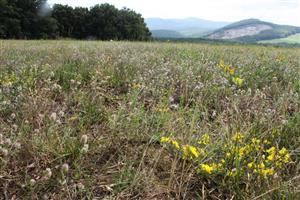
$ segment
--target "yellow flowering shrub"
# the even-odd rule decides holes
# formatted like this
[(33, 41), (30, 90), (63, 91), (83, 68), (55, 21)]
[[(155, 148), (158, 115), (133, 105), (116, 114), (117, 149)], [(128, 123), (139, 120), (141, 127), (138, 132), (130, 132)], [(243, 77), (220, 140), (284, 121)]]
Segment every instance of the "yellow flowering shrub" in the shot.
[(182, 159), (190, 161), (195, 164), (196, 172), (200, 174), (212, 176), (216, 175), (220, 175), (227, 179), (236, 178), (248, 180), (255, 180), (259, 178), (272, 178), (274, 174), (278, 174), (285, 165), (290, 162), (290, 156), (286, 148), (279, 149), (274, 146), (270, 146), (270, 142), (267, 140), (263, 141), (254, 137), (250, 138), (239, 132), (237, 132), (224, 143), (222, 147), (214, 149), (213, 153), (208, 162), (205, 162), (209, 154), (202, 149), (209, 149), (213, 146), (210, 142), (210, 137), (208, 133), (202, 135), (196, 144), (199, 146), (194, 146), (187, 144), (180, 145), (176, 140), (165, 137), (161, 137), (160, 142), (163, 144), (167, 144), (180, 154)]
[(196, 147), (188, 145), (184, 145), (182, 148), (182, 155), (183, 159), (188, 159), (192, 160), (192, 159), (200, 157), (199, 156), (199, 152), (196, 148)]
[(180, 147), (179, 148), (179, 143), (175, 140), (171, 139), (168, 137), (161, 137), (160, 142), (163, 144), (170, 144), (173, 148), (178, 150)]
[(212, 171), (215, 169), (213, 167), (207, 164), (200, 164), (200, 169), (204, 172), (208, 174), (212, 174)]

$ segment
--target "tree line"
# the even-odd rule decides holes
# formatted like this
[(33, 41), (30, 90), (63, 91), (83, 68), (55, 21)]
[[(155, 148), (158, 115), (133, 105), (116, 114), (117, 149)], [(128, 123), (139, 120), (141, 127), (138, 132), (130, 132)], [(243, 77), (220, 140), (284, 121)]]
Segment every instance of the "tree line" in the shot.
[(78, 7), (73, 8), (67, 5), (54, 4), (52, 8), (47, 4), (47, 0), (0, 0), (0, 38), (7, 39), (49, 39), (64, 38), (87, 39), (114, 40), (147, 40), (151, 39), (151, 34), (144, 21), (141, 15), (127, 8), (118, 9), (112, 5), (106, 3), (100, 5), (98, 4), (90, 8)]

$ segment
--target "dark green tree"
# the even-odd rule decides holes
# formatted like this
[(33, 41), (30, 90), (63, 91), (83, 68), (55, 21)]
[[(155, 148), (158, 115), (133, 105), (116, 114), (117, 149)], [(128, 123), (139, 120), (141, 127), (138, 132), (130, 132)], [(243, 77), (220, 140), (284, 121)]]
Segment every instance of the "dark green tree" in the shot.
[(21, 22), (19, 12), (18, 14), (19, 11), (13, 2), (9, 2), (6, 0), (0, 0), (0, 37), (3, 38), (21, 38), (22, 34)]
[(73, 12), (74, 13), (73, 26), (74, 27), (73, 30), (72, 37), (79, 39), (83, 39), (87, 37), (88, 35), (88, 25), (87, 27), (88, 22), (88, 18), (87, 18), (89, 14), (89, 10), (87, 8), (77, 7), (76, 7)]
[(65, 5), (55, 4), (51, 9), (47, 3), (47, 0), (0, 0), (0, 38), (33, 39), (45, 39), (62, 37), (63, 38), (75, 38), (79, 39), (92, 38), (103, 40), (147, 40), (151, 38), (151, 35), (141, 15), (129, 9), (124, 8), (120, 10), (109, 4), (96, 5), (90, 9), (79, 7), (75, 8)]
[(52, 17), (58, 21), (58, 23), (59, 33), (60, 37), (69, 38), (71, 38), (74, 27), (74, 11), (72, 7), (65, 5), (55, 4), (53, 7), (52, 13)]
[(117, 38), (121, 35), (118, 33), (117, 25), (118, 17), (118, 10), (112, 5), (108, 4), (104, 4), (100, 5), (98, 4), (91, 8), (88, 18), (88, 23), (89, 21), (88, 27), (89, 33), (91, 37), (95, 37), (102, 40), (119, 39)]
[(121, 34), (120, 33), (121, 37), (120, 39), (125, 40), (149, 40), (151, 37), (151, 33), (147, 27), (141, 15), (127, 8), (123, 8), (123, 9), (119, 11), (118, 20), (118, 30)]
[[(50, 10), (50, 6), (47, 12), (45, 9), (47, 5), (47, 0), (0, 0), (0, 38), (14, 38), (19, 39), (23, 38), (27, 39), (50, 38), (54, 38), (57, 32), (57, 26), (56, 21), (52, 19)], [(40, 12), (43, 11), (43, 13)]]

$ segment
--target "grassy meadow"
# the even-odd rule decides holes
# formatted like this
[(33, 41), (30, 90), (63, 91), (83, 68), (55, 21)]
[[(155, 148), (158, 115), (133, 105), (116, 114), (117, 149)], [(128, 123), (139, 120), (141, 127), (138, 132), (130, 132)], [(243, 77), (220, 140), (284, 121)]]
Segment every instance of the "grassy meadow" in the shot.
[(300, 199), (300, 49), (276, 47), (179, 43), (106, 42), (86, 41), (2, 41), (0, 43), (0, 199), (185, 199)]
[(296, 34), (294, 34), (284, 38), (275, 39), (271, 40), (267, 40), (259, 41), (259, 43), (272, 44), (280, 43), (295, 44), (300, 44), (300, 33)]

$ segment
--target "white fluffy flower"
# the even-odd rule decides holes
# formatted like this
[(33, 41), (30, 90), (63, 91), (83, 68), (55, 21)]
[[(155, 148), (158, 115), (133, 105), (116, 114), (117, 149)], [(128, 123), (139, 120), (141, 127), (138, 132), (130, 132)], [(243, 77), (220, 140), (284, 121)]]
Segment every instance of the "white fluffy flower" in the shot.
[(86, 144), (88, 140), (88, 136), (86, 135), (82, 135), (80, 141), (82, 144)]
[(82, 153), (87, 153), (89, 149), (89, 145), (88, 144), (84, 144), (83, 148), (81, 149)]
[(51, 119), (54, 121), (56, 121), (57, 117), (57, 115), (54, 111), (50, 116), (50, 120)]
[(69, 169), (69, 165), (66, 163), (62, 165), (61, 169), (64, 174), (68, 173)]

